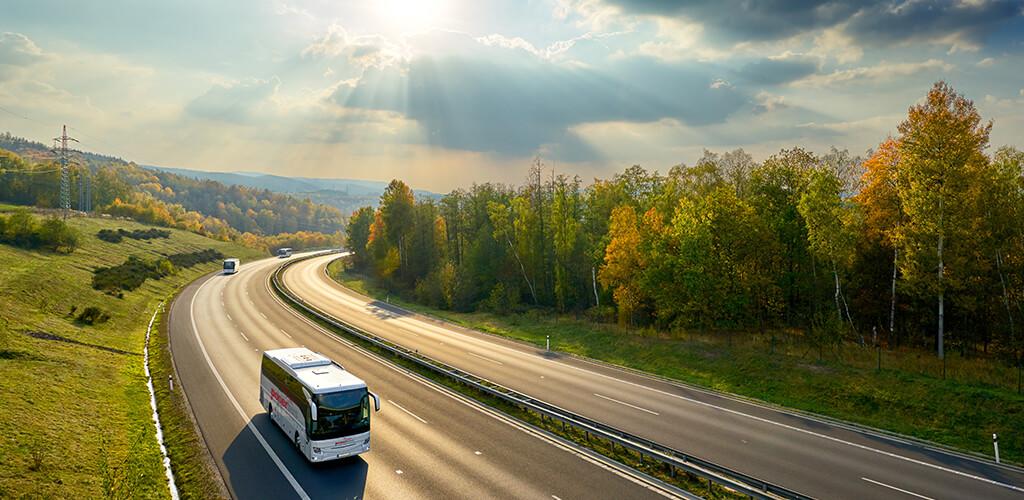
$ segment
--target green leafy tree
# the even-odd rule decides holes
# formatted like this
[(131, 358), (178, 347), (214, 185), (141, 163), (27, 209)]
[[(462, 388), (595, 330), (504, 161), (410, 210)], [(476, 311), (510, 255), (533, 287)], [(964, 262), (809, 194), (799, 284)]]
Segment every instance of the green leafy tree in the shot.
[(987, 146), (992, 123), (984, 125), (973, 103), (941, 81), (935, 84), (924, 103), (910, 108), (908, 119), (899, 125), (900, 141), (899, 193), (907, 216), (907, 224), (902, 225), (897, 232), (897, 242), (904, 257), (901, 261), (901, 272), (916, 293), (937, 298), (938, 306), (937, 349), (940, 360), (944, 357), (945, 315), (945, 298), (947, 293), (963, 287), (968, 254), (970, 220), (978, 215), (976, 182), (984, 177), (988, 161), (983, 151)]
[(810, 174), (807, 189), (802, 193), (797, 206), (805, 221), (810, 248), (817, 259), (830, 263), (834, 284), (834, 299), (837, 316), (841, 319), (844, 311), (852, 329), (855, 329), (849, 310), (849, 306), (842, 289), (840, 271), (844, 271), (851, 265), (853, 258), (855, 235), (853, 229), (856, 222), (854, 205), (848, 204), (841, 199), (842, 181), (836, 173), (830, 169), (820, 168)]

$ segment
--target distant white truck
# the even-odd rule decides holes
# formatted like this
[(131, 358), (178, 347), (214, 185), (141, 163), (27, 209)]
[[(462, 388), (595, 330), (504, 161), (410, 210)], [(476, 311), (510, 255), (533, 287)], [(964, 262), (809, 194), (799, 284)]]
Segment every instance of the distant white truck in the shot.
[(280, 248), (278, 251), (278, 257), (281, 258), (287, 258), (291, 256), (292, 254), (292, 249), (289, 247), (283, 247), (285, 248)]

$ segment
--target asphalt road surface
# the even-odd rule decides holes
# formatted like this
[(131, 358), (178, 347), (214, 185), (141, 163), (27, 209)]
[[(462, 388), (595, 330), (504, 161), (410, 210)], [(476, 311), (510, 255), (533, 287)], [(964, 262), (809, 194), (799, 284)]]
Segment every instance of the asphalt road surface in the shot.
[(284, 274), (284, 282), (291, 291), (336, 318), (472, 374), (662, 444), (816, 498), (1024, 499), (1024, 471), (1018, 469), (827, 421), (801, 416), (699, 389), (533, 347), (417, 315), (355, 293), (337, 284), (325, 275), (325, 266), (338, 255), (313, 258), (290, 267)]
[[(268, 259), (243, 263), (237, 275), (210, 274), (187, 287), (170, 307), (169, 336), (179, 386), (184, 388), (203, 435), (231, 494), (237, 498), (404, 498), (529, 498), (533, 499), (610, 498), (671, 498), (671, 491), (591, 457), (380, 360), (306, 322), (269, 293), (267, 277), (284, 260)], [(263, 350), (302, 346), (327, 354), (363, 380), (381, 398), (381, 410), (372, 415), (371, 451), (353, 458), (320, 464), (309, 464), (276, 425), (272, 424), (258, 401), (260, 359)]]

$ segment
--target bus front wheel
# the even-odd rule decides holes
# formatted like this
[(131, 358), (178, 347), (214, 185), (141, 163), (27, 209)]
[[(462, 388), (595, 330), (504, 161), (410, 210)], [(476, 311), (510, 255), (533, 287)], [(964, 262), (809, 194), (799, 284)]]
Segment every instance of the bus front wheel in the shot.
[(301, 448), (301, 443), (299, 435), (297, 431), (294, 436), (295, 444), (295, 445), (297, 448)]

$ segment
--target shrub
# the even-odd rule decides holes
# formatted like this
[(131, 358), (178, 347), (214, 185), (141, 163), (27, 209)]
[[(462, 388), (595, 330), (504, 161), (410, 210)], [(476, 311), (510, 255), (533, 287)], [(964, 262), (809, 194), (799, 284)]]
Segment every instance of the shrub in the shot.
[(45, 220), (40, 227), (39, 232), (42, 247), (50, 249), (57, 252), (70, 254), (76, 249), (79, 243), (79, 232), (61, 220), (54, 216)]
[(120, 243), (124, 237), (119, 232), (107, 229), (101, 229), (96, 236), (100, 239), (112, 243)]
[(89, 325), (104, 323), (110, 319), (110, 315), (102, 311), (99, 307), (93, 306), (89, 306), (82, 310), (82, 312), (77, 316), (77, 320)]

